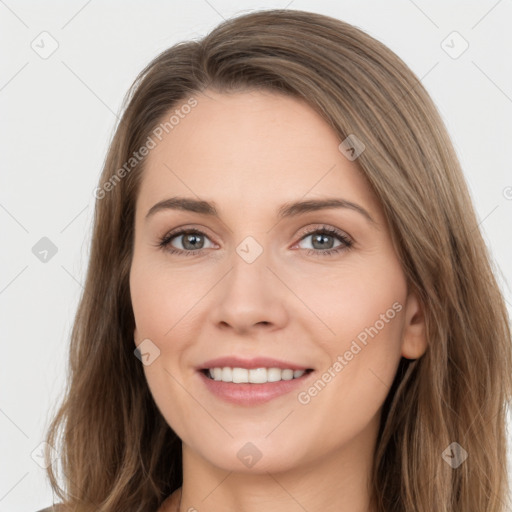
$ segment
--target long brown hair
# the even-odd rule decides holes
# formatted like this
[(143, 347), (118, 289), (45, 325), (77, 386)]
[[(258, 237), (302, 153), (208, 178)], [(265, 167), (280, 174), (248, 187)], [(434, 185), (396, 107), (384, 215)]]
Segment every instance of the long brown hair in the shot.
[[(47, 468), (51, 486), (68, 510), (136, 511), (155, 510), (182, 482), (181, 441), (163, 419), (149, 391), (140, 360), (134, 356), (134, 318), (130, 300), (129, 275), (133, 246), (135, 201), (145, 161), (138, 152), (173, 110), (208, 87), (221, 92), (266, 89), (306, 100), (334, 130), (341, 141), (354, 134), (366, 146), (356, 162), (382, 204), (405, 275), (424, 306), (429, 347), (421, 359), (402, 359), (393, 385), (384, 405), (374, 461), (371, 496), (378, 512), (485, 512), (505, 512), (508, 490), (506, 448), (506, 409), (512, 393), (512, 362), (509, 318), (454, 149), (437, 109), (417, 77), (390, 49), (350, 24), (315, 13), (289, 10), (268, 10), (244, 15), (225, 21), (202, 39), (178, 44), (158, 55), (138, 76), (124, 100), (122, 117), (110, 146), (98, 188), (90, 258), (85, 285), (72, 331), (67, 392), (48, 429), (47, 442), (60, 452), (61, 475), (56, 462)], [(454, 454), (467, 454), (467, 459), (456, 467), (449, 463)]]

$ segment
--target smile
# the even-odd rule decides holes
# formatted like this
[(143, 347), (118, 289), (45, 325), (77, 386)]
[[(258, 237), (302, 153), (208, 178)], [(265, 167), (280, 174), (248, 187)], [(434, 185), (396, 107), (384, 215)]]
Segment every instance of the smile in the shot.
[(246, 383), (259, 384), (282, 381), (286, 381), (300, 378), (303, 374), (313, 370), (299, 370), (275, 368), (258, 368), (250, 369), (238, 367), (217, 367), (204, 370), (206, 376), (213, 380), (229, 383)]
[[(255, 368), (251, 369), (236, 367), (216, 367), (201, 370), (196, 373), (210, 394), (225, 402), (244, 407), (257, 406), (299, 390), (307, 386), (307, 382), (317, 373), (313, 369), (297, 370), (274, 368)], [(218, 380), (214, 379), (216, 373)]]

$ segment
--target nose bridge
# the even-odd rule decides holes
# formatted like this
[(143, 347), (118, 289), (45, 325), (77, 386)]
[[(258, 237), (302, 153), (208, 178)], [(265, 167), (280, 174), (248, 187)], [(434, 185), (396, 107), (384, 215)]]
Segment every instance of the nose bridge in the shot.
[(265, 247), (254, 237), (248, 236), (239, 243), (230, 259), (230, 270), (225, 277), (224, 282), (217, 297), (214, 319), (216, 323), (222, 322), (228, 324), (237, 329), (247, 329), (256, 324), (282, 324), (285, 319), (285, 307), (281, 295), (283, 291), (274, 274), (268, 267), (272, 267), (272, 261), (270, 249)]
[(265, 297), (268, 303), (275, 291), (272, 281), (273, 276), (267, 267), (271, 266), (271, 256), (269, 247), (263, 247), (264, 240), (258, 241), (254, 236), (247, 236), (236, 247), (231, 259), (232, 270), (227, 277), (229, 282), (228, 287), (230, 292), (237, 296), (239, 300), (257, 301)]

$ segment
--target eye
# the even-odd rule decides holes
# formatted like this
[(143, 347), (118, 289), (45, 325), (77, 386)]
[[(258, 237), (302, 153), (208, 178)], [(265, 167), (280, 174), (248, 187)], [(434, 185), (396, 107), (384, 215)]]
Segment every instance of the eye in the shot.
[[(159, 247), (173, 254), (198, 255), (204, 248), (211, 248), (215, 245), (211, 244), (210, 246), (205, 247), (205, 239), (209, 240), (206, 234), (199, 230), (195, 229), (184, 229), (170, 233), (161, 238), (158, 244)], [(180, 247), (176, 247), (173, 243), (174, 240), (177, 240)]]
[[(350, 248), (353, 244), (349, 237), (344, 233), (334, 228), (324, 226), (320, 228), (314, 228), (301, 238), (301, 242), (309, 238), (311, 238), (313, 249), (307, 249), (307, 255), (324, 256), (333, 255)], [(334, 245), (336, 238), (339, 242), (339, 245)]]
[[(205, 246), (205, 240), (209, 240), (208, 236), (203, 232), (197, 229), (188, 228), (190, 229), (182, 229), (167, 234), (159, 240), (157, 246), (172, 254), (176, 254), (189, 256), (198, 255), (202, 253), (204, 249), (214, 248), (215, 244), (210, 241), (210, 245)], [(328, 226), (324, 226), (311, 229), (301, 238), (299, 244), (310, 237), (313, 249), (306, 249), (306, 255), (325, 256), (334, 255), (350, 248), (354, 244), (346, 234), (339, 230)], [(337, 240), (339, 245), (333, 245)], [(176, 240), (178, 247), (174, 244)]]

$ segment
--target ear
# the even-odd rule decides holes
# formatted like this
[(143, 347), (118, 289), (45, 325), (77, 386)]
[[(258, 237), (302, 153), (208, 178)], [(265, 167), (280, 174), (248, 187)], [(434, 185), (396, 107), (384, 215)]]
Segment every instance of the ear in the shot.
[(403, 357), (407, 359), (417, 359), (423, 355), (427, 349), (428, 343), (426, 336), (425, 318), (423, 306), (419, 300), (415, 292), (410, 291), (407, 297), (405, 309), (405, 314), (404, 327), (401, 352)]

